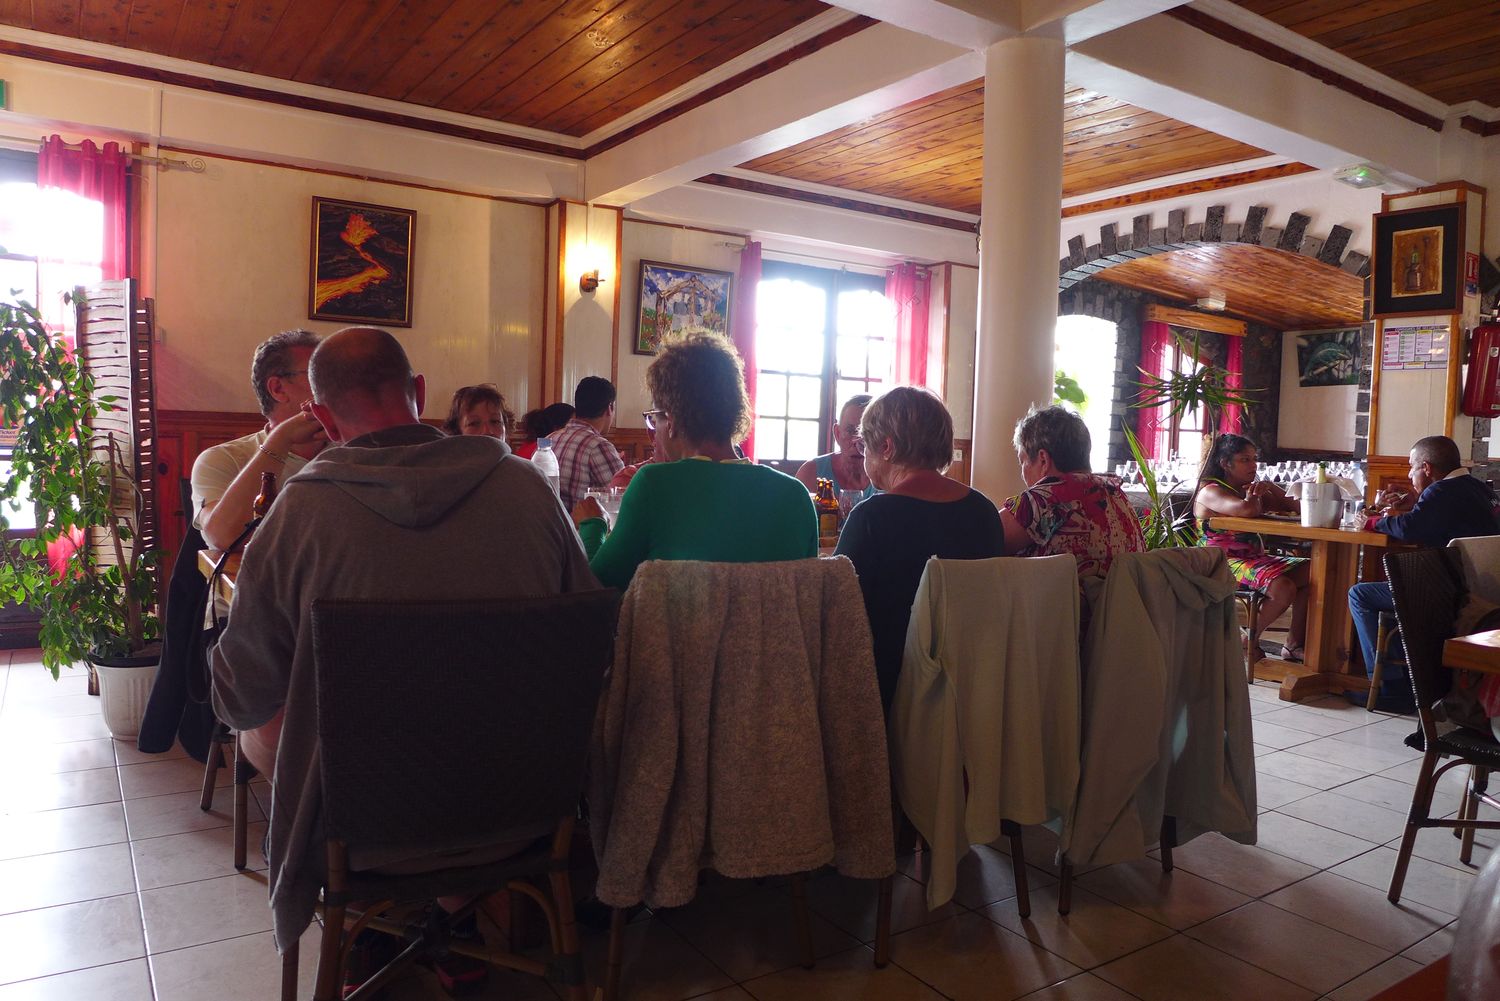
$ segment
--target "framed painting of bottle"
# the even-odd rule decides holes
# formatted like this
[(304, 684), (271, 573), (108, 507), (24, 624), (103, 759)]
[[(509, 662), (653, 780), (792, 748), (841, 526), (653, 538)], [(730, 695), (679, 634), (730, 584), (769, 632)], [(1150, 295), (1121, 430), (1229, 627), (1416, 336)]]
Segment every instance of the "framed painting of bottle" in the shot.
[(1464, 203), (1456, 203), (1379, 213), (1374, 218), (1372, 277), (1373, 317), (1380, 318), (1457, 313), (1461, 310), (1462, 266), (1464, 247)]

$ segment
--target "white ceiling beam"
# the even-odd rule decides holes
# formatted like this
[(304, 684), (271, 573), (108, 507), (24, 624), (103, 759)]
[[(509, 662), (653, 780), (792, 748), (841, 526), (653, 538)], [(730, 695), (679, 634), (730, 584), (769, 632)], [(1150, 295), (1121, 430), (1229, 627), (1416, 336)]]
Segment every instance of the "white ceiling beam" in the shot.
[(584, 191), (587, 200), (622, 205), (729, 166), (774, 152), (982, 76), (982, 55), (888, 24), (876, 24), (588, 159), (584, 169)]
[(1334, 168), (1358, 161), (1380, 165), (1402, 183), (1431, 183), (1439, 178), (1440, 136), (1433, 130), (1319, 81), (1310, 76), (1230, 44), (1167, 16), (1159, 15), (1077, 44), (1068, 53), (1067, 78), (1070, 82), (1215, 133), (1321, 168)]
[(1021, 33), (1022, 0), (829, 0), (837, 6), (954, 45), (970, 49), (983, 49), (1001, 40)]
[(1181, 5), (1181, 0), (1023, 0), (1021, 7), (1021, 28), (1027, 33), (1059, 31), (1067, 44), (1075, 44), (1150, 17)]

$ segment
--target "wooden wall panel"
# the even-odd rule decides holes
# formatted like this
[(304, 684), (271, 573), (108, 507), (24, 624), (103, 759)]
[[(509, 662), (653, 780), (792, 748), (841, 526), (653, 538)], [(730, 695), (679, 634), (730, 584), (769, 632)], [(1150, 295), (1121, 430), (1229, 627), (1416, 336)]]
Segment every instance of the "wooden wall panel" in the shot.
[[(979, 212), (982, 159), (983, 82), (973, 81), (740, 165), (749, 170), (972, 213)], [(1064, 97), (1064, 197), (1068, 197), (1188, 171), (1263, 157), (1263, 151), (1081, 88), (1071, 88)]]
[(202, 63), (578, 135), (617, 119), (830, 8), (819, 0), (513, 0), (197, 0), (48, 0), (34, 3), (0, 3), (0, 23), (176, 57)]

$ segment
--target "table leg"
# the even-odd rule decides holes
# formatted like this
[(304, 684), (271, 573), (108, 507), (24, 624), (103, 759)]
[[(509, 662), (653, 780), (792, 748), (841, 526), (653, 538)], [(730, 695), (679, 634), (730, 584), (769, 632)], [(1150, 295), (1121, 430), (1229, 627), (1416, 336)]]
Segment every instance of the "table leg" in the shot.
[(1311, 543), (1310, 590), (1304, 664), (1294, 664), (1274, 658), (1265, 658), (1256, 663), (1255, 678), (1281, 682), (1280, 699), (1295, 702), (1318, 697), (1331, 692), (1368, 690), (1367, 679), (1349, 673), (1352, 623), (1347, 604), (1348, 589), (1356, 582), (1358, 566), (1357, 547), (1340, 543), (1316, 540)]

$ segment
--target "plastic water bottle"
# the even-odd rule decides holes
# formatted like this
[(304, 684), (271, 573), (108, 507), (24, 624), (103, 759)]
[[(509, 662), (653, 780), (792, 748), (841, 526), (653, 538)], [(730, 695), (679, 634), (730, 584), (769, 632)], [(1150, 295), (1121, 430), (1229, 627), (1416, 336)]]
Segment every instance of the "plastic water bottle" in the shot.
[(554, 492), (560, 495), (560, 466), (552, 447), (552, 442), (550, 438), (544, 437), (537, 440), (537, 448), (533, 456), (532, 461), (546, 477)]

